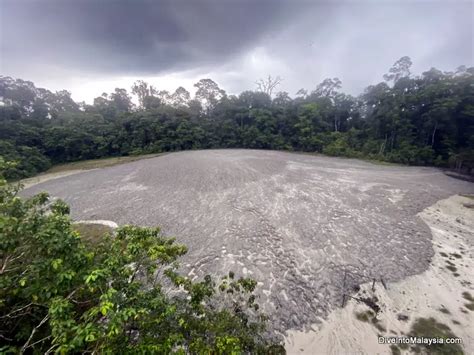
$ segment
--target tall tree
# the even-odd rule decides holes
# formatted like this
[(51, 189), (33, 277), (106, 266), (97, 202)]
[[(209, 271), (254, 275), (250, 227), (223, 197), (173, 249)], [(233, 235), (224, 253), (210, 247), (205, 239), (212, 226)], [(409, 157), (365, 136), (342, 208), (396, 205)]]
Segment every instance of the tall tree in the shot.
[(183, 107), (187, 106), (191, 98), (191, 96), (189, 92), (184, 88), (180, 86), (175, 91), (171, 96), (171, 102), (174, 107)]
[(150, 99), (156, 96), (157, 92), (157, 91), (153, 86), (142, 80), (138, 80), (133, 84), (131, 92), (138, 97), (139, 105), (140, 109), (150, 109), (149, 104), (154, 100)]
[(333, 98), (337, 91), (341, 88), (342, 84), (341, 80), (337, 78), (328, 78), (323, 80), (316, 88), (311, 94), (316, 97), (324, 97)]
[(276, 88), (276, 87), (280, 85), (282, 81), (282, 79), (278, 76), (274, 78), (270, 75), (268, 75), (268, 77), (264, 79), (260, 79), (255, 82), (257, 86), (257, 90), (266, 94), (271, 97), (273, 92)]
[(220, 100), (226, 96), (226, 92), (219, 87), (217, 83), (210, 79), (202, 79), (197, 83), (193, 85), (197, 88), (195, 96), (196, 99), (200, 101), (202, 105), (207, 111), (207, 112), (211, 112), (216, 106)]
[(131, 98), (128, 94), (126, 89), (118, 88), (116, 88), (114, 92), (110, 94), (110, 100), (112, 104), (116, 109), (119, 112), (128, 112), (132, 110), (133, 104)]
[(388, 82), (393, 81), (393, 83), (395, 83), (402, 78), (411, 76), (410, 75), (410, 69), (412, 65), (412, 62), (409, 56), (404, 56), (394, 63), (394, 65), (389, 69), (389, 73), (384, 75), (384, 79)]

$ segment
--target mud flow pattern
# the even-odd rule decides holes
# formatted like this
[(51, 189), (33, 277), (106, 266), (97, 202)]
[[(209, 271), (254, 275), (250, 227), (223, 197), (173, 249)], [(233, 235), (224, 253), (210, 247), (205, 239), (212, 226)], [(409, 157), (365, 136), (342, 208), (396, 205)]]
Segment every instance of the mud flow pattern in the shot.
[(208, 150), (181, 152), (55, 179), (33, 186), (22, 193), (29, 194), (45, 191), (70, 203), (72, 216), (76, 220), (111, 220), (119, 224), (133, 224), (149, 226), (161, 226), (165, 235), (174, 236), (190, 248), (181, 263), (183, 273), (195, 280), (207, 274), (222, 275), (232, 270), (239, 276), (249, 276), (258, 281), (259, 304), (270, 317), (270, 325), (277, 333), (292, 328), (301, 329), (326, 317), (329, 311), (340, 304), (343, 290), (382, 276), (388, 283), (426, 270), (433, 252), (430, 231), (416, 214), (441, 199), (457, 193), (474, 193), (473, 184), (448, 177), (438, 169), (381, 165), (355, 160), (279, 152), (251, 150)]

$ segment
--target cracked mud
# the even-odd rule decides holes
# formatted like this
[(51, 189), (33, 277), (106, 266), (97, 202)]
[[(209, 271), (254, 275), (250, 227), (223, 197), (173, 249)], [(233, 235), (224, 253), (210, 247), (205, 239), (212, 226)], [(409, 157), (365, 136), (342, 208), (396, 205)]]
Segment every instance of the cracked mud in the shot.
[(293, 328), (303, 328), (326, 317), (329, 311), (340, 304), (345, 273), (345, 289), (381, 276), (388, 283), (426, 270), (433, 253), (430, 230), (415, 214), (441, 199), (457, 193), (474, 193), (473, 184), (448, 177), (437, 169), (380, 165), (354, 160), (268, 151), (244, 150), (209, 150), (181, 152), (55, 179), (30, 187), (23, 193), (30, 194), (45, 190), (69, 203), (74, 220), (112, 220), (119, 224), (160, 225), (165, 233), (188, 245), (190, 251), (182, 261), (182, 270), (192, 278), (201, 277), (208, 273), (221, 275), (230, 270), (241, 276), (250, 276), (259, 281), (260, 304), (271, 318), (273, 329), (280, 332)]

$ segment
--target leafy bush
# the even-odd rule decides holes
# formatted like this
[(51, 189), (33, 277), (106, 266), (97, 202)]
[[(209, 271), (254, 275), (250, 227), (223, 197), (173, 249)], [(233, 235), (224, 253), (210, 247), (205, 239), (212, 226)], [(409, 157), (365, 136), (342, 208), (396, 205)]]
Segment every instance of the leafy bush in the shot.
[(6, 168), (3, 175), (9, 180), (16, 180), (37, 174), (38, 173), (46, 170), (51, 167), (51, 161), (45, 156), (35, 147), (21, 146), (14, 146), (14, 144), (10, 142), (0, 140), (0, 156), (9, 161), (14, 161), (17, 163)]

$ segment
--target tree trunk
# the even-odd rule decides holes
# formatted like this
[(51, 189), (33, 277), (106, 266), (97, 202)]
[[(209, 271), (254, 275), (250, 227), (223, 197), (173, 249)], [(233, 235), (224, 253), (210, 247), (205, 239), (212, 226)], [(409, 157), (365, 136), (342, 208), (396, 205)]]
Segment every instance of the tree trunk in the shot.
[(432, 135), (431, 142), (431, 146), (433, 149), (434, 143), (434, 141), (437, 128), (437, 122), (435, 122), (435, 124)]
[(384, 154), (386, 144), (387, 140), (387, 133), (385, 136), (385, 139), (381, 146), (379, 153), (380, 154)]

